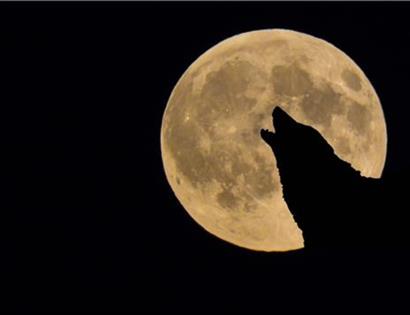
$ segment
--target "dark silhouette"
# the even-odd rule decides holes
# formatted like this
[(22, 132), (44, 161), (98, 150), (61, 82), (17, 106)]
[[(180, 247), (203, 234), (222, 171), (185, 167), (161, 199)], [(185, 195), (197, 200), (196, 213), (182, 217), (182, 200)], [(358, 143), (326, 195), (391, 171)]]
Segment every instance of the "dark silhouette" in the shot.
[(385, 176), (381, 179), (374, 179), (362, 177), (360, 173), (352, 168), (350, 164), (338, 158), (332, 148), (320, 134), (320, 133), (311, 127), (298, 123), (280, 108), (276, 107), (273, 112), (273, 121), (275, 129), (275, 133), (262, 129), (261, 136), (268, 145), (270, 145), (275, 154), (283, 188), (284, 197), (299, 226), (303, 231), (306, 248), (340, 247), (351, 248), (369, 248), (392, 247), (405, 245), (408, 239), (407, 235), (406, 207), (401, 206), (400, 200), (405, 196), (401, 192), (401, 183), (395, 183)]

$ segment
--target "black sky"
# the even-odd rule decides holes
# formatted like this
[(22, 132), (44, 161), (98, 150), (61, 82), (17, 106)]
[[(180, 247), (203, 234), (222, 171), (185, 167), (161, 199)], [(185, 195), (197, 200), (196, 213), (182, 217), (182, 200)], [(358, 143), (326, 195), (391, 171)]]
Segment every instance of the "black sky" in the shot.
[(409, 159), (410, 19), (410, 3), (267, 3), (0, 3), (0, 51), (1, 61), (0, 128), (2, 164), (0, 174), (2, 184), (1, 201), (1, 284), (8, 293), (0, 309), (26, 311), (62, 310), (127, 311), (184, 311), (205, 310), (244, 311), (306, 309), (327, 310), (347, 308), (398, 308), (405, 293), (399, 267), (403, 265), (405, 253), (329, 252), (312, 254), (296, 252), (280, 255), (247, 251), (219, 240), (199, 227), (180, 206), (166, 180), (162, 166), (159, 138), (162, 114), (172, 89), (183, 72), (200, 54), (227, 37), (246, 31), (270, 28), (285, 28), (307, 33), (329, 41), (349, 55), (364, 71), (377, 91), (385, 113), (388, 131), (388, 156), (386, 172), (401, 172), (409, 169)]

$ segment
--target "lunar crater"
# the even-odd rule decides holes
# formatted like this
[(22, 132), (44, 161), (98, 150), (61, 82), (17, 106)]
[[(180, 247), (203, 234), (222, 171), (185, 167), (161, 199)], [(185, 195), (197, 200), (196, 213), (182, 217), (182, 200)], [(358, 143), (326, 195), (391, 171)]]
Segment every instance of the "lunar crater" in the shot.
[(362, 86), (361, 81), (358, 75), (352, 71), (347, 69), (344, 69), (341, 75), (343, 80), (348, 87), (353, 90), (357, 92), (358, 91), (360, 91), (361, 87)]

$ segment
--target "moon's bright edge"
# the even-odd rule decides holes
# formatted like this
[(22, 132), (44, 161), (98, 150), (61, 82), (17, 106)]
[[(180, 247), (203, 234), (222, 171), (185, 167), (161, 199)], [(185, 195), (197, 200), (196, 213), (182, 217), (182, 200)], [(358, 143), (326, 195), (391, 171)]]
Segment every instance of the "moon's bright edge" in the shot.
[(226, 39), (207, 51), (191, 64), (179, 80), (172, 92), (163, 115), (161, 131), (161, 148), (163, 163), (167, 179), (177, 198), (193, 219), (209, 232), (226, 241), (248, 249), (268, 251), (285, 251), (303, 247), (303, 237), (284, 200), (275, 158), (271, 150), (260, 137), (259, 132), (261, 128), (273, 129), (271, 112), (274, 106), (280, 105), (298, 121), (316, 128), (334, 149), (336, 154), (367, 177), (380, 177), (385, 163), (387, 147), (386, 125), (380, 101), (373, 87), (363, 72), (346, 54), (327, 42), (309, 35), (293, 31), (275, 29), (249, 32)]

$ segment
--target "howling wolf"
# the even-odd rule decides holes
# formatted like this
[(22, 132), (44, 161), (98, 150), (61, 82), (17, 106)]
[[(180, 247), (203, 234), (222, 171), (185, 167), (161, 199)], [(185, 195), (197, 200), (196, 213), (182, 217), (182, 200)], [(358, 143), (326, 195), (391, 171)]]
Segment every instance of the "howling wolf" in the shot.
[(353, 169), (350, 164), (338, 158), (331, 147), (316, 129), (311, 127), (298, 123), (279, 107), (275, 107), (272, 114), (275, 133), (264, 129), (260, 131), (262, 139), (271, 147), (275, 155), (283, 189), (284, 198), (298, 225), (302, 229), (305, 242), (305, 248), (320, 247), (372, 248), (405, 246), (409, 239), (407, 232), (407, 203), (399, 202), (403, 199), (402, 186), (399, 182), (395, 183), (384, 175), (382, 179), (374, 179), (362, 177), (359, 172)]

